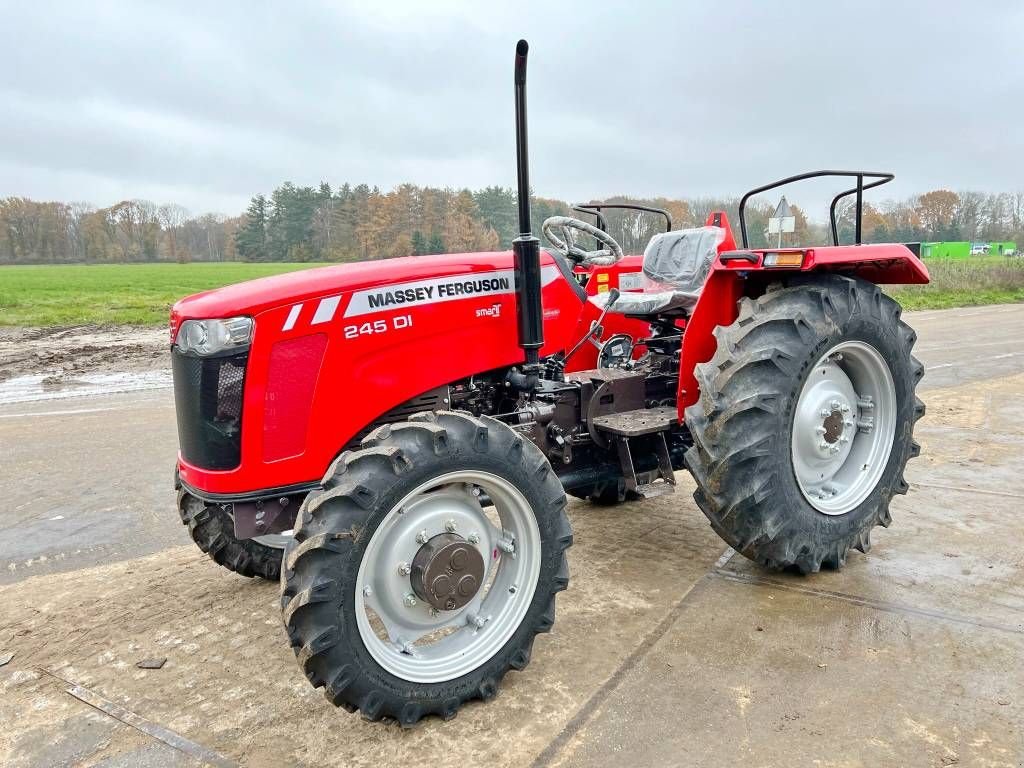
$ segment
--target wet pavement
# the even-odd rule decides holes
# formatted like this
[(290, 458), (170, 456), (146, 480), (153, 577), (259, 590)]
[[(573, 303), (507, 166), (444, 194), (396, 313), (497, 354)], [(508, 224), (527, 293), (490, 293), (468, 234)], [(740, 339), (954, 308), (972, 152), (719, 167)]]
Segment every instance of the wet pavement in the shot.
[[(243, 580), (218, 568), (190, 545), (174, 514), (169, 481), (175, 429), (168, 390), (153, 390), (0, 406), (3, 488), (8, 504), (0, 517), (0, 654), (16, 653), (0, 671), (0, 723), (0, 765), (200, 765), (186, 747), (173, 748), (65, 693), (75, 683), (200, 747), (244, 765), (441, 765), (481, 761), (492, 765), (1024, 766), (1024, 441), (1024, 305), (907, 314), (919, 334), (918, 353), (928, 370), (922, 389), (929, 413), (917, 427), (924, 455), (910, 464), (911, 493), (893, 502), (893, 527), (875, 532), (871, 554), (851, 553), (846, 569), (803, 578), (763, 572), (723, 546), (688, 496), (693, 484), (681, 473), (678, 494), (615, 509), (570, 505), (577, 543), (570, 552), (572, 583), (560, 600), (554, 633), (538, 640), (530, 667), (509, 675), (495, 701), (467, 706), (452, 723), (428, 721), (409, 731), (367, 722), (329, 706), (299, 672), (279, 624), (276, 586)], [(137, 660), (166, 656), (161, 670), (137, 670)]]

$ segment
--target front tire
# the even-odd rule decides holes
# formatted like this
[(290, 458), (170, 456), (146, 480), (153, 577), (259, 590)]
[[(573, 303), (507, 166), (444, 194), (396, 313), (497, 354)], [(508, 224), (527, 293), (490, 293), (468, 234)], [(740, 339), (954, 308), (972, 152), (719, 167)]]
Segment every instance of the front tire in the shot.
[[(327, 700), (372, 720), (390, 716), (406, 727), (432, 713), (449, 720), (467, 700), (493, 697), (505, 672), (527, 666), (536, 634), (551, 630), (556, 594), (568, 585), (565, 551), (572, 541), (563, 489), (545, 457), (534, 444), (497, 420), (455, 412), (423, 413), (406, 423), (381, 426), (364, 439), (359, 450), (343, 453), (324, 477), (322, 489), (310, 493), (301, 509), (294, 540), (287, 548), (282, 583), (283, 620), (301, 668), (314, 687), (324, 687)], [(471, 569), (466, 563), (479, 565), (471, 589), (446, 591), (429, 586), (459, 582)], [(437, 566), (446, 551), (452, 557)]]
[(739, 317), (731, 326), (716, 328), (717, 350), (710, 362), (696, 366), (701, 398), (684, 413), (694, 441), (684, 459), (698, 486), (693, 496), (715, 530), (736, 551), (770, 569), (794, 568), (803, 573), (843, 566), (850, 548), (868, 552), (872, 527), (890, 525), (889, 500), (909, 489), (903, 475), (907, 461), (921, 452), (911, 433), (925, 408), (914, 392), (925, 368), (910, 354), (917, 335), (900, 319), (901, 307), (872, 283), (839, 276), (815, 276), (755, 298), (741, 299)]
[[(279, 580), (284, 549), (282, 540), (281, 546), (271, 546), (255, 539), (239, 539), (235, 537), (233, 519), (223, 506), (208, 503), (182, 490), (178, 490), (178, 504), (179, 516), (196, 545), (219, 565), (240, 575), (248, 577), (258, 577), (272, 581)], [(270, 542), (285, 537), (265, 537)]]

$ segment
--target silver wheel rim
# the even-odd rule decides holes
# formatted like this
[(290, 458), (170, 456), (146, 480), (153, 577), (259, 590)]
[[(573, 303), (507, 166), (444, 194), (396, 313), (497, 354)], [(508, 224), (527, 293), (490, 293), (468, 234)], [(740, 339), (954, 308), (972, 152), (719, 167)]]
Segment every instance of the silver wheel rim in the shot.
[(282, 550), (286, 547), (288, 543), (293, 537), (293, 530), (287, 530), (277, 534), (270, 534), (263, 536), (253, 537), (254, 541), (269, 548)]
[(861, 341), (847, 341), (834, 346), (814, 366), (801, 391), (794, 415), (791, 438), (792, 461), (797, 482), (806, 500), (817, 510), (828, 515), (842, 515), (856, 508), (870, 495), (882, 477), (892, 449), (896, 426), (896, 395), (892, 374), (884, 358), (873, 346)]
[[(469, 470), (445, 474), (420, 485), (391, 509), (378, 526), (367, 545), (356, 577), (354, 600), (358, 630), (366, 650), (389, 673), (411, 682), (434, 683), (454, 679), (480, 667), (503, 647), (519, 627), (531, 603), (538, 582), (541, 562), (541, 536), (534, 512), (522, 492), (504, 478), (482, 471)], [(461, 535), (482, 554), (486, 568), (482, 587), (468, 604), (454, 611), (438, 611), (414, 595), (407, 569), (425, 540), (445, 532)], [(485, 509), (479, 500), (485, 495), (494, 506)]]

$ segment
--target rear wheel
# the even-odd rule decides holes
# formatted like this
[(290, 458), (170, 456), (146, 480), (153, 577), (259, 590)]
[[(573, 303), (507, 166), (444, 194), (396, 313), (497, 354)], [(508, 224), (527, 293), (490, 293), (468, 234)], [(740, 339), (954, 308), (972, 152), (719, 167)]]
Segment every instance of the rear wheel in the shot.
[(279, 579), (284, 546), (289, 537), (281, 535), (273, 535), (252, 539), (239, 539), (235, 537), (233, 519), (224, 506), (207, 503), (179, 489), (178, 496), (178, 508), (181, 519), (188, 529), (193, 541), (218, 564), (243, 576), (275, 580)]
[(565, 495), (547, 460), (535, 446), (500, 421), (461, 413), (423, 413), (414, 421), (380, 427), (365, 438), (360, 449), (342, 454), (325, 477), (322, 490), (312, 492), (302, 507), (294, 542), (288, 545), (282, 582), (283, 619), (301, 667), (313, 686), (325, 686), (328, 700), (371, 719), (391, 717), (408, 726), (429, 714), (452, 718), (465, 700), (492, 697), (506, 671), (527, 666), (536, 633), (549, 631), (554, 620), (554, 598), (569, 582), (565, 551), (573, 539), (565, 513)]
[(719, 346), (712, 360), (696, 368), (702, 399), (686, 410), (686, 420), (695, 441), (685, 460), (698, 485), (694, 498), (715, 529), (735, 550), (771, 569), (793, 567), (805, 573), (844, 565), (850, 547), (868, 551), (872, 527), (890, 525), (890, 498), (909, 489), (903, 475), (906, 462), (921, 451), (911, 432), (925, 410), (914, 391), (925, 369), (910, 353), (917, 335), (900, 319), (900, 306), (871, 283), (838, 276), (814, 277), (753, 299), (742, 299), (738, 321), (716, 331)]

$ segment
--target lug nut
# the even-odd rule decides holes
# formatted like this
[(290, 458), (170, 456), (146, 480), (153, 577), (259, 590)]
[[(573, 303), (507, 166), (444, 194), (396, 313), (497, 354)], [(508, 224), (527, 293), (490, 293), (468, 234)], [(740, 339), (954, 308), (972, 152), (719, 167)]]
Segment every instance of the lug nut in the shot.
[(848, 413), (850, 410), (849, 404), (843, 403), (840, 409), (842, 413)]
[(831, 415), (831, 411), (827, 409), (822, 409), (820, 412), (820, 416), (823, 418), (827, 418)]
[(837, 400), (832, 400), (830, 404), (830, 406), (832, 410), (836, 410), (840, 408), (840, 402)]
[(415, 595), (411, 593), (407, 593), (404, 599), (404, 604), (408, 607), (413, 607), (417, 605), (417, 599)]
[(510, 554), (514, 552), (515, 546), (514, 539), (502, 539), (497, 542), (497, 547), (502, 551)]
[(456, 531), (457, 527), (456, 523), (454, 519), (448, 519), (445, 523), (445, 528), (447, 532), (452, 533)]
[(475, 544), (479, 543), (480, 539), (479, 534), (475, 532), (469, 534), (467, 538), (467, 542), (471, 544)]
[(398, 567), (398, 573), (403, 576), (408, 576), (411, 572), (411, 565), (407, 562), (401, 562)]
[(416, 538), (417, 543), (424, 544), (429, 540), (428, 532), (424, 529), (417, 533)]
[(373, 592), (372, 588), (368, 585), (363, 588), (362, 592), (365, 597), (368, 597), (372, 596)]
[(490, 618), (491, 617), (483, 617), (477, 614), (467, 614), (467, 623), (477, 629), (482, 629)]

